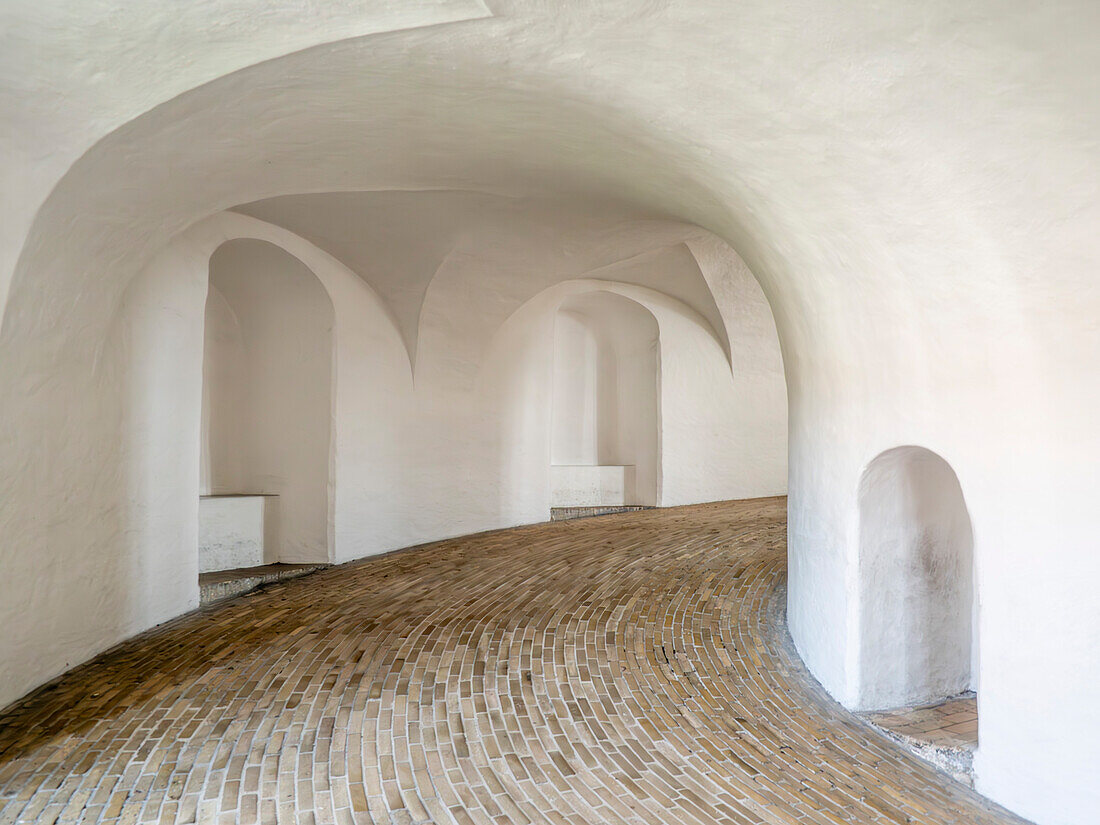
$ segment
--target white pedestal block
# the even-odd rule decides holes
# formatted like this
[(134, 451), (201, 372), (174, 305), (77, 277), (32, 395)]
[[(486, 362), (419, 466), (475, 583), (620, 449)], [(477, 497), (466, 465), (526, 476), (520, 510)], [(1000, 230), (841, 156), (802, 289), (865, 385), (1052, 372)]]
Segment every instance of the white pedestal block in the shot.
[(271, 536), (278, 496), (258, 495), (201, 496), (199, 508), (199, 573), (258, 566), (276, 561), (276, 548)]
[(551, 507), (578, 507), (621, 506), (635, 503), (635, 467), (631, 465), (552, 465), (551, 470)]

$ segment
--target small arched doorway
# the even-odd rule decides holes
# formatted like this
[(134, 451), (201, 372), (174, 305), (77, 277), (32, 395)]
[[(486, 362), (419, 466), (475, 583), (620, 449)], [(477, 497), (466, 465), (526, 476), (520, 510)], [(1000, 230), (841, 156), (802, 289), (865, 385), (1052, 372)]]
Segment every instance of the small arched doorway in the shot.
[(656, 505), (659, 469), (659, 330), (654, 315), (635, 301), (610, 292), (597, 291), (569, 297), (559, 306), (554, 325), (554, 366), (551, 435), (551, 508), (597, 508)]
[(283, 562), (324, 564), (331, 560), (331, 490), (333, 306), (325, 288), (303, 263), (272, 243), (251, 239), (235, 239), (223, 244), (212, 254), (204, 333), (200, 525), (199, 534), (200, 573)]
[(886, 709), (929, 704), (968, 691), (975, 686), (976, 628), (972, 526), (958, 478), (948, 463), (938, 455), (919, 446), (902, 446), (882, 452), (866, 467), (859, 485), (860, 621), (860, 705), (865, 709)]

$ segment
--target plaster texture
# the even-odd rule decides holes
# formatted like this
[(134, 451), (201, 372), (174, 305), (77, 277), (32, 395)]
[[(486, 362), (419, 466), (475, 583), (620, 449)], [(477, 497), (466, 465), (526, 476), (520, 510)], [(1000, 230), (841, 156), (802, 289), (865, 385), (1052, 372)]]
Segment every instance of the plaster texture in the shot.
[[(0, 479), (1, 702), (118, 641), (197, 604), (196, 522), (200, 479), (203, 316), (212, 250), (235, 232), (276, 237), (323, 282), (333, 301), (335, 338), (333, 557), (350, 558), (432, 537), (544, 518), (548, 495), (552, 320), (567, 289), (637, 290), (661, 327), (661, 503), (765, 493), (783, 448), (746, 433), (785, 423), (738, 390), (766, 383), (781, 358), (749, 331), (770, 325), (730, 297), (755, 275), (775, 317), (789, 402), (789, 626), (799, 652), (820, 682), (849, 708), (865, 705), (859, 486), (869, 462), (890, 448), (918, 444), (944, 458), (959, 481), (971, 522), (978, 610), (980, 743), (974, 761), (976, 788), (1042, 825), (1083, 825), (1100, 809), (1099, 621), (1096, 489), (1100, 488), (1100, 280), (1100, 162), (1100, 6), (1090, 0), (866, 3), (847, 0), (656, 3), (339, 3), (321, 8), (210, 0), (193, 4), (8, 3), (3, 6), (0, 250), (0, 436), (4, 464)], [(513, 208), (609, 217), (584, 232), (481, 233), (459, 220), (453, 238), (401, 295), (400, 267), (370, 277), (301, 228), (221, 213), (237, 205), (335, 192), (403, 192), (433, 215), (432, 192), (475, 192)], [(698, 405), (675, 382), (714, 387), (720, 369), (732, 384)], [(674, 257), (699, 269), (653, 283)], [(715, 310), (678, 289), (703, 279)], [(719, 242), (737, 250), (713, 266)], [(701, 427), (724, 442), (690, 437)]]

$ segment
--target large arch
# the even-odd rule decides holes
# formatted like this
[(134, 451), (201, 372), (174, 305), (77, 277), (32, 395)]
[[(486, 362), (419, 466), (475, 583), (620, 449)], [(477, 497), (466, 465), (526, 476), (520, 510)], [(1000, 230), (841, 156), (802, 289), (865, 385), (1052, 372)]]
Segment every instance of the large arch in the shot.
[[(850, 515), (864, 459), (882, 444), (937, 443), (967, 482), (974, 531), (998, 551), (997, 564), (981, 565), (983, 745), (977, 764), (979, 786), (1023, 812), (1080, 822), (1095, 806), (1096, 755), (1085, 746), (1100, 729), (1094, 703), (1096, 535), (1097, 373), (1096, 99), (1095, 3), (890, 4), (878, 13), (838, 0), (809, 8), (760, 2), (729, 9), (700, 4), (553, 8), (506, 3), (414, 18), (426, 24), (467, 17), (464, 23), (330, 43), (287, 56), (261, 20), (245, 28), (263, 48), (231, 50), (233, 64), (207, 60), (173, 78), (174, 69), (214, 53), (200, 34), (221, 29), (221, 17), (198, 20), (188, 47), (111, 64), (85, 58), (101, 29), (47, 24), (73, 38), (65, 49), (43, 49), (19, 70), (57, 63), (49, 78), (74, 68), (70, 100), (88, 100), (69, 121), (50, 106), (28, 107), (9, 162), (14, 182), (3, 233), (4, 278), (11, 272), (0, 339), (0, 437), (8, 447), (0, 507), (6, 621), (34, 612), (50, 616), (64, 642), (2, 693), (6, 697), (87, 654), (108, 637), (66, 636), (68, 629), (104, 619), (104, 607), (83, 616), (69, 605), (96, 599), (89, 584), (50, 588), (32, 607), (25, 584), (66, 566), (78, 546), (91, 557), (124, 557), (117, 542), (128, 528), (114, 492), (132, 469), (116, 457), (118, 398), (127, 385), (105, 342), (120, 302), (142, 298), (131, 281), (175, 234), (220, 209), (265, 197), (337, 189), (456, 187), (515, 192), (542, 188), (619, 200), (707, 227), (734, 245), (759, 278), (776, 312), (791, 402), (790, 627), (799, 651), (830, 692), (851, 706), (858, 702), (857, 530)], [(380, 26), (326, 24), (323, 35), (296, 46), (380, 30)], [(5, 661), (32, 662), (33, 641), (14, 633), (6, 642)], [(1025, 768), (1037, 742), (1054, 742), (1061, 758)], [(121, 46), (134, 22), (122, 14), (108, 41)], [(1036, 546), (1056, 548), (1057, 560), (1036, 569)], [(42, 153), (43, 121), (64, 148)], [(130, 80), (119, 95), (102, 92), (103, 77)], [(679, 66), (684, 54), (696, 55), (690, 77)], [(112, 560), (88, 580), (114, 572)], [(124, 621), (131, 632), (150, 619)], [(171, 387), (156, 402), (170, 406)]]
[[(128, 285), (109, 320), (107, 336), (97, 349), (97, 372), (88, 378), (103, 394), (92, 407), (79, 411), (83, 427), (98, 419), (104, 456), (94, 471), (100, 480), (84, 490), (85, 501), (96, 500), (111, 516), (83, 526), (86, 552), (67, 559), (72, 588), (55, 587), (54, 621), (71, 628), (53, 635), (33, 629), (34, 611), (18, 607), (35, 594), (13, 590), (3, 607), (13, 609), (8, 626), (17, 639), (24, 624), (38, 639), (19, 656), (11, 655), (2, 675), (14, 685), (5, 689), (22, 692), (51, 672), (198, 605), (196, 534), (200, 478), (203, 330), (211, 257), (227, 242), (242, 238), (267, 243), (292, 256), (321, 283), (335, 312), (335, 408), (363, 410), (363, 393), (376, 384), (412, 386), (408, 358), (390, 316), (368, 285), (327, 254), (289, 232), (242, 215), (223, 213), (195, 225), (162, 250)], [(346, 472), (339, 442), (370, 419), (344, 414), (345, 434), (333, 426), (333, 456), (325, 461), (333, 473)], [(328, 496), (326, 562), (343, 526), (334, 522), (335, 496)], [(341, 356), (349, 347), (369, 350), (375, 355), (367, 365)], [(52, 531), (71, 529), (73, 524), (57, 523)]]
[(726, 286), (740, 298), (740, 325), (731, 328), (731, 342), (737, 365), (731, 374), (726, 354), (706, 318), (686, 304), (662, 292), (633, 283), (589, 278), (567, 280), (542, 290), (518, 307), (493, 334), (477, 379), (480, 388), (500, 410), (502, 478), (515, 480), (536, 513), (551, 494), (548, 487), (520, 483), (519, 478), (537, 475), (537, 468), (552, 463), (554, 356), (555, 324), (560, 307), (605, 293), (642, 308), (657, 321), (660, 370), (658, 409), (659, 479), (656, 504), (666, 506), (712, 500), (748, 498), (781, 494), (786, 486), (786, 399), (779, 344), (765, 303), (754, 305), (754, 280)]

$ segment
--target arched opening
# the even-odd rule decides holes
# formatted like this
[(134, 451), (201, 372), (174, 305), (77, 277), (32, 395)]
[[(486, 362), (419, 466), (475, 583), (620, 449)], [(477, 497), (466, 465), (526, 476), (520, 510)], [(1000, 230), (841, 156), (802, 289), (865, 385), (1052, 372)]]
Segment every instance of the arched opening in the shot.
[(554, 325), (554, 367), (551, 436), (551, 508), (610, 507), (657, 504), (659, 481), (659, 357), (657, 324), (652, 314), (634, 301), (612, 293), (594, 292), (568, 298), (559, 306)]
[(200, 573), (283, 562), (324, 563), (331, 559), (330, 457), (332, 440), (333, 306), (323, 286), (304, 264), (270, 242), (238, 238), (222, 245), (211, 256), (204, 333), (199, 546)]
[(977, 651), (974, 643), (975, 611), (972, 526), (959, 481), (946, 460), (921, 446), (903, 446), (881, 453), (865, 469), (859, 487), (860, 652), (861, 706), (870, 710), (924, 705), (965, 692), (974, 687), (972, 660)]

